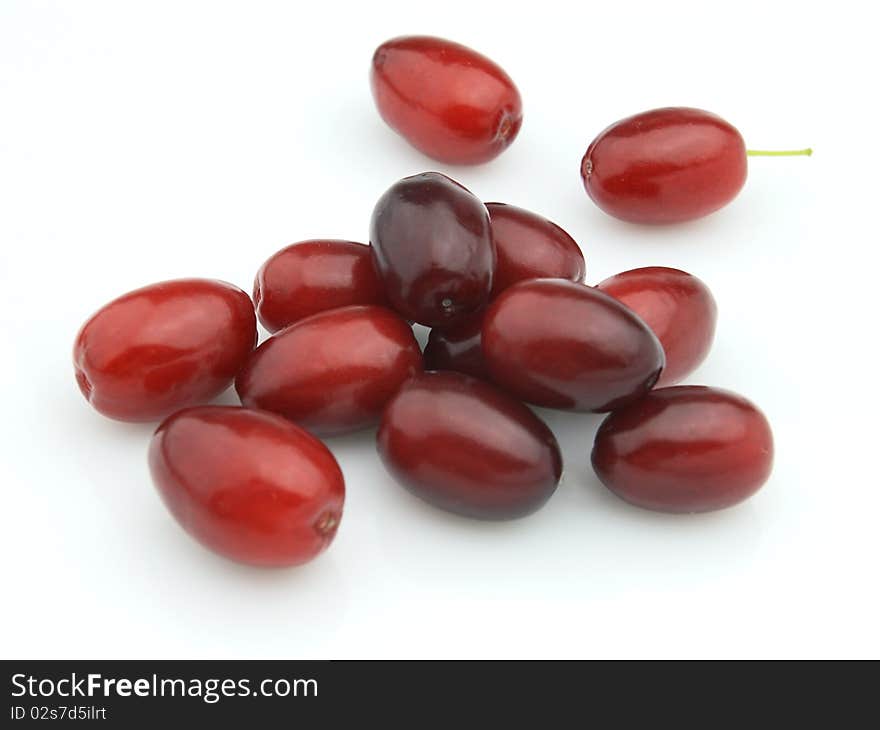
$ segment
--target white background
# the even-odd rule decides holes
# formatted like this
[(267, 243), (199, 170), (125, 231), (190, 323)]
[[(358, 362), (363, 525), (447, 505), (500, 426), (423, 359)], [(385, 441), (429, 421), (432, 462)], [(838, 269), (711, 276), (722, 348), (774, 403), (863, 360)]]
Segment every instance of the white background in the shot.
[[(0, 6), (0, 272), (2, 360), (0, 553), (3, 561), (0, 642), (3, 657), (853, 657), (880, 656), (877, 620), (880, 506), (877, 337), (878, 205), (876, 26), (853, 4), (669, 2), (378, 2), (361, 3), (3, 2)], [(376, 459), (371, 432), (330, 441), (347, 477), (347, 512), (329, 552), (302, 569), (271, 571), (244, 568), (214, 556), (190, 540), (165, 511), (150, 482), (144, 457), (152, 426), (112, 423), (89, 409), (75, 386), (69, 354), (77, 328), (92, 311), (118, 294), (152, 281), (185, 276), (217, 277), (249, 289), (260, 262), (283, 245), (313, 236), (365, 240), (373, 202), (397, 178), (432, 168), (448, 172), (483, 198), (526, 206), (562, 224), (584, 248), (590, 284), (623, 269), (654, 264), (685, 268), (708, 282), (720, 306), (717, 340), (709, 359), (689, 381), (734, 389), (762, 406), (774, 427), (778, 457), (765, 490), (739, 508), (700, 517), (662, 516), (629, 507), (604, 490), (590, 471), (589, 452), (599, 417), (541, 411), (558, 435), (567, 462), (564, 482), (545, 509), (525, 520), (500, 525), (468, 521), (428, 508), (392, 482)], [(712, 109), (739, 127), (751, 148), (815, 147), (813, 158), (752, 159), (747, 187), (730, 207), (700, 222), (664, 228), (635, 227), (607, 218), (585, 196), (577, 169), (590, 138), (624, 115), (666, 104)], [(525, 123), (514, 145), (491, 165), (451, 168), (422, 157), (382, 124), (372, 104), (366, 77), (372, 50), (388, 37), (408, 33), (438, 34), (471, 45), (501, 63), (517, 82), (525, 101)]]

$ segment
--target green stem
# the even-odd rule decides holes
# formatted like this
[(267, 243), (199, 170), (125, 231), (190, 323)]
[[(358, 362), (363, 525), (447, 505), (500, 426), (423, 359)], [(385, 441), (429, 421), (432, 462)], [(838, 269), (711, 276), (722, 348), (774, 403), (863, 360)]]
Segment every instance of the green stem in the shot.
[(812, 147), (800, 150), (747, 150), (747, 156), (766, 156), (770, 157), (785, 156), (812, 156)]

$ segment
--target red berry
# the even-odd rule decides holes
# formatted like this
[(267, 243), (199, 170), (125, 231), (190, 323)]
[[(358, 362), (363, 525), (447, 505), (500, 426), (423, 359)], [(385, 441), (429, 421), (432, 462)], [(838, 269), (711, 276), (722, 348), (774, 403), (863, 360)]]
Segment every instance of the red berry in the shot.
[(276, 412), (318, 435), (335, 435), (360, 429), (376, 424), (386, 403), (405, 380), (422, 370), (421, 352), (410, 326), (392, 311), (379, 306), (353, 306), (323, 312), (297, 322), (266, 341), (254, 352), (236, 379), (236, 389), (244, 406)]
[(374, 53), (371, 70), (371, 84), (374, 100), (384, 121), (426, 155), (443, 162), (455, 164), (474, 164), (488, 161), (500, 154), (516, 137), (522, 123), (522, 105), (519, 93), (510, 77), (495, 63), (470, 48), (439, 38), (423, 36), (410, 36), (392, 39), (381, 45)]
[(561, 227), (538, 215), (522, 208), (501, 203), (487, 203), (497, 258), (493, 282), (493, 298), (505, 289), (519, 281), (536, 278), (560, 278), (583, 283), (585, 275), (585, 264), (583, 254), (575, 241)]
[(395, 309), (408, 319), (429, 326), (449, 326), (484, 307), (491, 292), (495, 255), (488, 213), (483, 203), (461, 185), (440, 173), (429, 172), (399, 180), (379, 199), (372, 216), (370, 240), (376, 268), (384, 283), (386, 295)]
[(339, 240), (310, 240), (291, 245), (277, 252), (266, 261), (258, 272), (254, 285), (254, 301), (260, 321), (271, 333), (318, 312), (351, 305), (385, 304), (386, 300), (381, 282), (373, 267), (370, 248), (363, 244)]
[(656, 337), (642, 320), (618, 301), (594, 288), (569, 281), (554, 279), (536, 279), (515, 284), (491, 304), (484, 317), (482, 331), (483, 355), (492, 379), (517, 397), (540, 406), (581, 411), (606, 411), (616, 409), (646, 393), (656, 382), (664, 363), (662, 347)]
[(154, 434), (149, 451), (149, 463), (153, 480), (166, 506), (187, 532), (206, 547), (234, 561), (264, 566), (290, 566), (310, 561), (327, 547), (335, 535), (342, 513), (345, 492), (343, 476), (334, 457), (320, 441), (290, 422), (272, 414), (233, 407), (208, 407), (181, 410), (164, 421)]
[(95, 409), (109, 417), (125, 421), (153, 421), (183, 407), (207, 401), (227, 388), (256, 344), (256, 319), (250, 298), (240, 289), (220, 281), (200, 279), (181, 279), (153, 284), (123, 295), (101, 308), (83, 325), (76, 338), (73, 355), (76, 379), (83, 394)]
[(751, 402), (731, 392), (702, 386), (679, 386), (654, 390), (640, 400), (610, 414), (599, 427), (592, 454), (592, 463), (601, 481), (620, 497), (641, 507), (666, 512), (703, 512), (728, 507), (749, 497), (763, 485), (771, 472), (773, 455), (772, 433), (765, 417)]
[(671, 385), (683, 379), (696, 369), (707, 355), (714, 337), (717, 309), (710, 290), (700, 279), (683, 271), (665, 267), (646, 267), (620, 273), (601, 282), (597, 287), (621, 302), (637, 314), (656, 334), (664, 349), (666, 364), (657, 383), (658, 387)]
[(581, 164), (581, 173), (587, 193), (600, 208), (610, 215), (630, 222), (656, 224), (686, 221), (707, 215), (729, 203), (738, 193), (746, 180), (747, 160), (745, 144), (738, 130), (716, 115), (696, 109), (671, 107), (648, 111), (619, 121), (604, 130), (589, 146)]
[(526, 407), (485, 382), (457, 373), (423, 373), (409, 381), (389, 403), (383, 415), (377, 439), (378, 451), (387, 468), (398, 481), (416, 495), (445, 510), (482, 519), (506, 519), (524, 516), (540, 508), (555, 491), (562, 472), (562, 460), (556, 440), (547, 426)]
[(482, 313), (449, 328), (431, 330), (424, 352), (425, 368), (429, 370), (453, 370), (479, 378), (487, 379), (488, 375), (482, 355), (481, 344)]

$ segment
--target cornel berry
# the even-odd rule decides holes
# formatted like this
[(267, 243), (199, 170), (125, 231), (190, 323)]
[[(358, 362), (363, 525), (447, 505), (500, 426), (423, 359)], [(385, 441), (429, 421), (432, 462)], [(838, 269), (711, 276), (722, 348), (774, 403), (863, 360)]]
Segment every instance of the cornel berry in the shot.
[(76, 338), (73, 355), (76, 379), (82, 393), (97, 411), (112, 418), (125, 421), (157, 421), (178, 409), (210, 400), (229, 386), (256, 344), (256, 319), (252, 302), (246, 293), (228, 283), (205, 279), (180, 279), (153, 284), (125, 294), (102, 307), (83, 325)]
[(559, 226), (537, 214), (516, 206), (500, 203), (487, 203), (496, 251), (496, 266), (494, 274), (492, 297), (496, 296), (504, 290), (519, 281), (536, 278), (561, 278), (583, 283), (585, 275), (585, 263), (583, 254), (574, 239)]
[(191, 536), (210, 549), (230, 559), (259, 566), (290, 566), (308, 562), (325, 549), (334, 538), (342, 515), (345, 492), (343, 476), (335, 458), (321, 442), (297, 426), (276, 415), (234, 407), (208, 406), (182, 410), (165, 420), (156, 431), (149, 448), (149, 466), (155, 486), (172, 515)]
[(376, 424), (387, 401), (408, 378), (422, 370), (422, 355), (410, 326), (390, 309), (376, 306), (351, 306), (319, 313), (294, 324), (264, 342), (252, 354), (236, 379), (235, 386), (244, 406), (278, 413), (317, 435), (334, 435), (353, 431)]
[(483, 356), (492, 379), (517, 397), (536, 405), (560, 409), (600, 412), (614, 410), (643, 395), (656, 383), (664, 363), (663, 350), (655, 335), (641, 319), (621, 303), (593, 287), (559, 279), (536, 279), (518, 283), (505, 291), (490, 306), (483, 319), (482, 334)]
[(422, 152), (439, 161), (455, 164), (477, 164), (493, 159), (509, 146), (516, 137), (522, 123), (522, 104), (519, 92), (510, 77), (495, 63), (472, 49), (445, 39), (427, 36), (407, 36), (390, 40), (378, 47), (373, 55), (370, 78), (374, 100), (384, 121)]
[(367, 245), (343, 240), (309, 240), (288, 246), (272, 255), (257, 272), (254, 285), (254, 301), (259, 320), (268, 331), (275, 332), (295, 322), (322, 311), (352, 305), (384, 305), (386, 301), (382, 284), (373, 266), (370, 249)]
[(410, 491), (442, 509), (480, 519), (509, 519), (527, 515), (542, 506), (555, 491), (562, 472), (562, 460), (556, 440), (549, 428), (526, 407), (487, 383), (459, 373), (445, 372), (427, 372), (407, 382), (389, 403), (383, 415), (377, 438), (378, 451), (388, 470)]
[(681, 270), (665, 267), (645, 267), (620, 273), (601, 282), (597, 287), (624, 304), (642, 318), (657, 336), (664, 350), (666, 364), (657, 383), (658, 387), (675, 384), (695, 370), (706, 357), (713, 341), (717, 314), (715, 301), (708, 287), (698, 278)]
[(460, 184), (440, 173), (427, 172), (399, 180), (383, 195), (375, 206), (371, 221), (370, 242), (376, 268), (384, 284), (386, 294), (393, 307), (407, 319), (429, 326), (448, 326), (483, 308), (489, 299), (496, 260), (488, 212), (482, 202)]
[(726, 205), (737, 195), (746, 180), (747, 162), (745, 142), (736, 128), (716, 115), (698, 109), (671, 107), (644, 112), (617, 122), (606, 129), (589, 145), (581, 165), (581, 173), (588, 196), (606, 213), (626, 221), (651, 224), (681, 222), (704, 216)]
[(488, 374), (482, 354), (481, 343), (482, 315), (476, 315), (452, 327), (442, 329), (434, 328), (430, 332), (424, 352), (425, 368), (429, 370), (452, 370), (480, 378), (488, 379)]
[(703, 512), (729, 507), (749, 497), (763, 485), (772, 470), (773, 438), (767, 419), (755, 405), (741, 396), (721, 389), (699, 386), (680, 386), (658, 389), (606, 417), (596, 434), (591, 461), (599, 478), (610, 490), (627, 501), (645, 508), (667, 512)]
[(606, 213), (629, 222), (649, 224), (661, 224), (687, 221), (707, 215), (723, 207), (736, 197), (747, 179), (747, 156), (810, 156), (812, 149), (771, 151), (763, 150), (747, 150), (741, 134), (734, 126), (711, 112), (685, 107), (668, 107), (643, 112), (616, 122), (599, 134), (589, 146), (581, 162), (581, 176), (588, 195)]

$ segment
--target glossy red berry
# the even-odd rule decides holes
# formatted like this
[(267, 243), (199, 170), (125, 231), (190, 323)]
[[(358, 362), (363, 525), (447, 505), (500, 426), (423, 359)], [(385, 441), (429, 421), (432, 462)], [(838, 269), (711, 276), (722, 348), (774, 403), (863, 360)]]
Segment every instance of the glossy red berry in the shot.
[(406, 379), (423, 370), (421, 352), (410, 326), (392, 311), (378, 306), (353, 306), (322, 312), (295, 323), (260, 345), (254, 352), (236, 379), (235, 386), (244, 406), (276, 412), (318, 435), (331, 435), (349, 432), (376, 424), (386, 403)]
[(256, 319), (251, 299), (238, 288), (220, 281), (201, 279), (181, 279), (158, 283), (130, 292), (108, 303), (88, 319), (77, 335), (73, 353), (76, 379), (82, 393), (93, 407), (105, 416), (124, 421), (155, 421), (183, 407), (208, 401), (228, 387), (256, 344)]
[(562, 228), (541, 216), (516, 206), (500, 203), (487, 203), (496, 251), (496, 265), (493, 282), (493, 297), (519, 281), (536, 278), (560, 278), (580, 282), (584, 282), (585, 272), (584, 257), (577, 243)]
[(290, 566), (308, 562), (324, 550), (334, 538), (342, 515), (345, 491), (343, 476), (333, 455), (321, 442), (297, 426), (274, 414), (233, 407), (208, 406), (183, 410), (166, 419), (155, 432), (149, 450), (149, 465), (154, 483), (170, 512), (188, 533), (206, 547), (234, 561), (263, 566)]
[(680, 270), (666, 267), (646, 267), (620, 273), (601, 282), (597, 287), (624, 304), (638, 315), (655, 333), (663, 346), (666, 364), (657, 383), (658, 387), (672, 385), (686, 377), (703, 362), (711, 346), (714, 336), (717, 313), (715, 301), (708, 287), (697, 277)]
[(554, 436), (545, 424), (526, 407), (487, 383), (458, 373), (446, 372), (427, 372), (409, 381), (389, 403), (383, 415), (377, 439), (378, 451), (389, 472), (411, 492), (440, 508), (463, 515), (484, 519), (506, 519), (524, 516), (540, 508), (555, 491), (562, 472), (562, 459)]
[(593, 465), (601, 481), (612, 491), (629, 502), (649, 509), (667, 512), (703, 512), (729, 507), (749, 497), (763, 485), (771, 472), (773, 456), (773, 436), (765, 416), (748, 400), (728, 391), (700, 386), (680, 386), (654, 390), (643, 398), (609, 415), (599, 427), (592, 454)]
[(453, 370), (479, 378), (488, 379), (488, 374), (482, 354), (481, 341), (482, 315), (478, 314), (453, 327), (441, 330), (436, 328), (431, 330), (423, 355), (426, 370)]
[(484, 307), (491, 293), (495, 256), (488, 212), (482, 202), (461, 185), (440, 173), (430, 172), (398, 180), (380, 199), (373, 212), (370, 239), (376, 269), (383, 281), (386, 294), (393, 307), (407, 319), (429, 326), (450, 326)]
[(609, 214), (626, 221), (651, 224), (673, 223), (702, 217), (726, 205), (738, 194), (747, 177), (747, 160), (745, 143), (737, 129), (716, 115), (698, 109), (671, 107), (652, 110), (619, 121), (604, 130), (589, 146), (581, 163), (581, 173), (587, 193), (600, 208)]
[(492, 379), (517, 397), (540, 406), (581, 411), (607, 411), (616, 409), (646, 393), (656, 382), (664, 363), (662, 346), (646, 324), (621, 303), (593, 287), (559, 279), (535, 279), (517, 284), (506, 290), (491, 304), (483, 319), (482, 336), (483, 355)]
[(259, 319), (267, 330), (274, 332), (318, 312), (351, 305), (382, 305), (386, 303), (383, 286), (373, 266), (369, 245), (340, 240), (308, 240), (289, 246), (272, 255), (259, 270), (254, 285), (254, 301)]
[(370, 79), (374, 100), (384, 121), (423, 153), (439, 161), (454, 164), (477, 164), (493, 159), (511, 144), (520, 129), (522, 118), (522, 105), (519, 93), (510, 77), (495, 63), (470, 48), (444, 39), (424, 36), (408, 36), (393, 39), (382, 44), (374, 53)]

